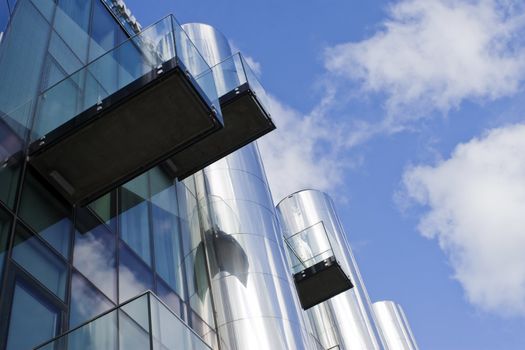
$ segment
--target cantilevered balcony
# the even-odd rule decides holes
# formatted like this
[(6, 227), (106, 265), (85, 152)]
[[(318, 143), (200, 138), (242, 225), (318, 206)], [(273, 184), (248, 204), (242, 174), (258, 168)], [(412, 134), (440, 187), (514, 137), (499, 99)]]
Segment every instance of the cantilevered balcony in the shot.
[(224, 127), (212, 135), (175, 154), (164, 165), (172, 176), (182, 179), (242, 147), (271, 131), (276, 128), (270, 117), (269, 110), (269, 103), (265, 91), (259, 82), (256, 76), (242, 55), (238, 53), (212, 67), (211, 72), (206, 72), (196, 78), (198, 82), (201, 79), (210, 80), (209, 75), (212, 75), (216, 85), (222, 113), (224, 120)]
[(139, 296), (56, 338), (34, 349), (37, 350), (147, 350), (207, 350), (211, 349), (206, 343), (151, 292), (147, 292)]
[(214, 77), (206, 63), (180, 26), (172, 16), (168, 16), (91, 62), (75, 73), (43, 92), (35, 102), (29, 150), (29, 163), (71, 203), (85, 204), (218, 130), (222, 127), (222, 118)]
[(306, 310), (339, 294), (354, 287), (349, 278), (340, 265), (336, 258), (323, 222), (319, 222), (285, 239), (287, 245), (289, 249), (289, 255), (291, 268), (294, 275), (294, 281), (298, 294), (302, 308)]

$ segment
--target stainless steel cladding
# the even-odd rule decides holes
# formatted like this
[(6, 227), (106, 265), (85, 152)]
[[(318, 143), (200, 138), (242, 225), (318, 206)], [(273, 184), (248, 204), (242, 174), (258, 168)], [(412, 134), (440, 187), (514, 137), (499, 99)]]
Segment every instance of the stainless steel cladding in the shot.
[(391, 301), (380, 301), (374, 303), (373, 306), (378, 325), (382, 333), (385, 344), (385, 348), (388, 350), (418, 350), (418, 347), (405, 315), (400, 305), (397, 304)]
[[(301, 318), (285, 260), (282, 237), (257, 145), (253, 143), (209, 166), (194, 176), (203, 218), (209, 218), (208, 222), (202, 220), (211, 277), (212, 292), (216, 311), (216, 322), (222, 350), (296, 350), (307, 349), (307, 339), (302, 330)], [(183, 26), (211, 66), (231, 55), (231, 50), (226, 39), (210, 26), (199, 24), (189, 24)]]
[[(370, 301), (342, 226), (336, 213), (333, 202), (327, 194), (314, 190), (305, 190), (293, 194), (282, 200), (277, 206), (280, 219), (283, 226), (285, 239), (313, 225), (323, 222), (330, 240), (334, 254), (343, 268), (348, 274), (355, 287), (328, 300), (306, 311), (313, 328), (322, 345), (327, 349), (337, 346), (342, 350), (371, 349), (381, 349), (381, 340), (375, 327)], [(313, 247), (320, 245), (316, 242), (306, 242)]]

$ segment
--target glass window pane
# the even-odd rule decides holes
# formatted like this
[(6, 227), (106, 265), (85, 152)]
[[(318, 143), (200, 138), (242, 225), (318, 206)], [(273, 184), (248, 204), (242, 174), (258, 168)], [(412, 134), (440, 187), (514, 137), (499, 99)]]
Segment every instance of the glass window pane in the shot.
[(55, 29), (58, 33), (77, 56), (84, 62), (87, 60), (87, 54), (89, 38), (89, 29), (90, 9), (92, 1), (80, 0), (60, 0), (57, 9), (55, 17)]
[(150, 239), (150, 232), (149, 211), (147, 199), (148, 197), (148, 180), (147, 173), (131, 181), (121, 187), (121, 202), (120, 221), (121, 225), (120, 229), (121, 239), (149, 266), (151, 266)]
[(71, 288), (70, 322), (69, 327), (72, 328), (77, 326), (112, 308), (114, 306), (103, 294), (98, 291), (85, 279), (77, 273), (74, 273), (72, 277)]
[(10, 112), (35, 96), (39, 89), (41, 64), (44, 60), (50, 28), (48, 23), (30, 1), (24, 1), (17, 5), (16, 13), (12, 18), (9, 31), (6, 32), (2, 40), (2, 54), (0, 58), (0, 110), (6, 113)]
[(44, 17), (48, 20), (46, 21), (51, 21), (55, 7), (55, 1), (53, 0), (40, 0), (36, 1), (33, 1), (33, 3)]
[[(22, 158), (22, 154), (10, 154), (6, 156), (11, 158), (7, 160), (6, 167), (0, 167), (0, 182), (3, 186), (0, 186), (0, 200), (9, 207), (13, 208), (19, 181)], [(3, 137), (6, 135), (2, 135), (2, 121), (0, 121), (0, 147), (1, 149), (5, 140), (6, 142), (8, 137)], [(0, 149), (0, 155), (4, 152)], [(2, 159), (6, 159), (4, 156)]]
[(42, 83), (42, 87), (41, 90), (44, 90), (62, 80), (66, 75), (62, 70), (57, 64), (54, 59), (48, 56), (45, 63), (44, 67)]
[[(90, 51), (89, 55), (90, 57), (90, 61), (102, 55), (116, 46), (117, 34), (120, 29), (120, 27), (113, 17), (108, 11), (101, 1), (95, 1), (93, 11), (93, 23), (97, 24), (93, 26), (91, 36)], [(116, 71), (114, 71), (115, 75)]]
[(14, 246), (12, 256), (15, 261), (38, 280), (51, 291), (63, 300), (65, 300), (66, 292), (67, 268), (65, 262), (47, 248), (34, 236), (27, 232), (18, 224), (16, 229)]
[(103, 223), (87, 209), (83, 208), (78, 208), (77, 213), (76, 230), (73, 257), (73, 265), (111, 300), (116, 301), (116, 261), (115, 257), (116, 249), (116, 235), (108, 229), (104, 223)]
[(9, 235), (10, 221), (10, 215), (6, 212), (0, 208), (0, 281), (2, 276), (3, 266), (5, 258), (5, 253), (7, 249), (8, 239)]
[(44, 185), (28, 172), (22, 193), (21, 205), (19, 215), (26, 223), (67, 259), (69, 256), (69, 250), (72, 227), (71, 216), (71, 208), (65, 204), (50, 192), (46, 189)]
[(116, 230), (116, 205), (115, 201), (116, 191), (107, 194), (92, 202), (88, 205), (91, 210), (104, 222), (113, 230)]
[(121, 242), (119, 251), (120, 255), (119, 259), (120, 263), (119, 270), (119, 302), (125, 301), (147, 290), (153, 290), (153, 277), (150, 269), (144, 264), (142, 260)]
[(183, 283), (184, 277), (183, 273), (182, 254), (179, 219), (177, 215), (177, 199), (174, 187), (172, 187), (159, 193), (152, 198), (152, 217), (155, 258), (156, 271), (171, 288), (180, 295), (183, 295)]
[(49, 48), (49, 52), (58, 63), (63, 70), (69, 75), (73, 73), (84, 66), (79, 59), (60, 37), (56, 33), (52, 32)]
[(160, 279), (157, 279), (157, 294), (162, 301), (170, 308), (170, 310), (182, 318), (183, 317), (182, 312), (181, 300), (179, 296), (166, 284)]
[(48, 302), (38, 295), (24, 284), (17, 282), (15, 288), (12, 304), (7, 343), (7, 350), (23, 350), (30, 349), (57, 335), (59, 328), (59, 311)]

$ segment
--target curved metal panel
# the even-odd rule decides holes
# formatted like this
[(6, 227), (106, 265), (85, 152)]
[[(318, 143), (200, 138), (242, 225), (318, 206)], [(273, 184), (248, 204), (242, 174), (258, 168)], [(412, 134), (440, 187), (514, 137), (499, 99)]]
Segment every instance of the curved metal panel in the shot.
[[(290, 237), (296, 233), (320, 222), (324, 224), (335, 256), (356, 287), (338, 295), (327, 301), (318, 305), (307, 311), (310, 320), (323, 346), (327, 348), (339, 345), (341, 349), (381, 349), (381, 340), (374, 324), (374, 317), (368, 295), (344, 231), (336, 212), (333, 202), (329, 196), (322, 192), (314, 190), (305, 190), (293, 194), (282, 200), (277, 206), (285, 237)], [(325, 242), (310, 242), (306, 242), (313, 247), (322, 246)]]
[[(303, 328), (302, 318), (300, 314), (285, 260), (281, 234), (268, 185), (256, 143), (252, 143), (209, 166), (194, 176), (201, 215), (209, 221), (203, 220), (206, 252), (208, 256), (212, 292), (215, 302), (217, 326), (221, 348), (235, 350), (291, 350), (310, 349)], [(231, 52), (227, 39), (220, 33), (208, 25), (186, 23), (183, 27), (210, 65), (216, 64), (230, 56)], [(215, 77), (219, 84), (228, 85), (228, 80), (234, 77), (226, 71), (222, 77)]]
[(401, 306), (391, 301), (380, 301), (373, 304), (373, 308), (377, 321), (385, 342), (385, 346), (387, 350), (418, 350), (418, 348), (407, 320)]

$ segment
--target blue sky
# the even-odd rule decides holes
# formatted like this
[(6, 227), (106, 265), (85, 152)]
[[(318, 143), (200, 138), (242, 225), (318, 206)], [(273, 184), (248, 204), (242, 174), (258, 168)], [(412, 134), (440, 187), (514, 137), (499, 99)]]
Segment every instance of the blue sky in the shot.
[(523, 2), (513, 0), (289, 1), (250, 2), (227, 0), (178, 1), (172, 0), (126, 0), (128, 5), (144, 26), (172, 12), (182, 22), (205, 22), (219, 29), (259, 67), (262, 83), (273, 97), (273, 116), (279, 129), (261, 140), (260, 144), (276, 202), (288, 193), (307, 187), (314, 187), (328, 192), (335, 198), (372, 300), (394, 300), (403, 306), (421, 349), (454, 350), (525, 349), (525, 128), (522, 124), (525, 113), (523, 82), (525, 75), (525, 23)]

